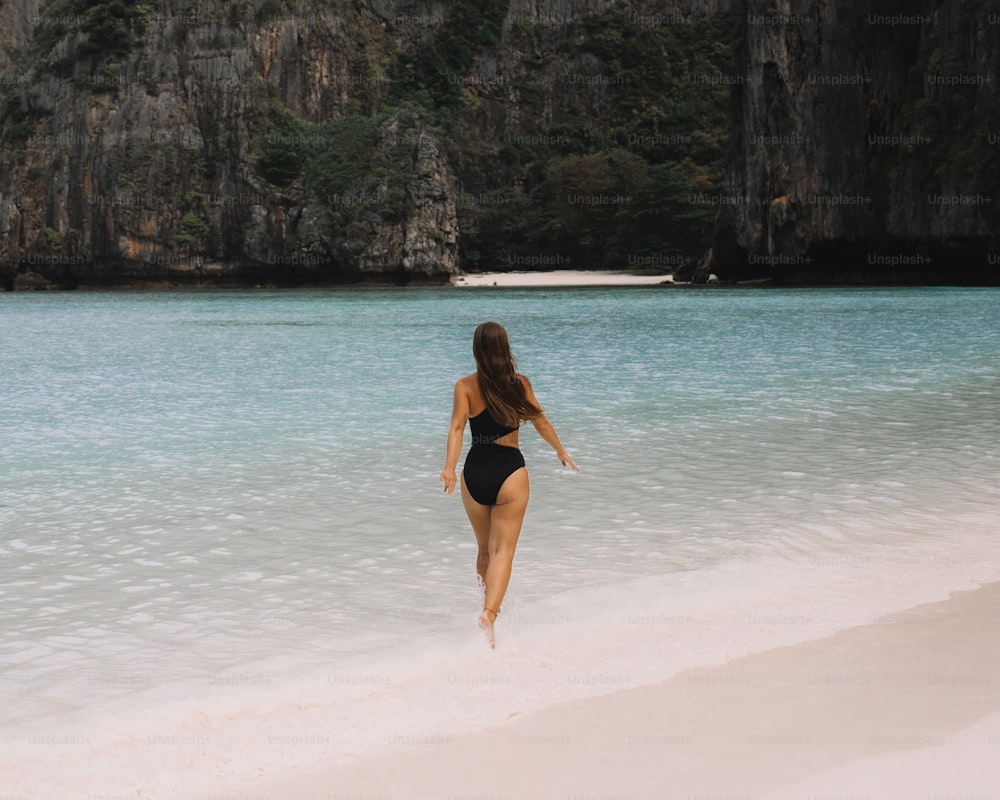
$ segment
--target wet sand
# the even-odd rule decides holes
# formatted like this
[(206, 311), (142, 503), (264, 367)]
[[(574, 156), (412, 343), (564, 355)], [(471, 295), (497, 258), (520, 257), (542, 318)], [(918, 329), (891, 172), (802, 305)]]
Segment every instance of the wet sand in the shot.
[(1000, 632), (1000, 582), (823, 638), (735, 659), (719, 667), (686, 671), (662, 683), (556, 705), (511, 719), (506, 724), (448, 740), (364, 758), (347, 767), (310, 774), (290, 782), (251, 787), (255, 797), (309, 800), (359, 798), (540, 799), (817, 800), (900, 800), (947, 798), (1000, 799)]

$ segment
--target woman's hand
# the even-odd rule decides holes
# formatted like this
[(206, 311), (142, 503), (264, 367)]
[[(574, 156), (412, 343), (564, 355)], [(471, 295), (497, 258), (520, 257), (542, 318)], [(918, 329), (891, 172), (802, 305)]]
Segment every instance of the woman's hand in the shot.
[(450, 495), (454, 494), (457, 483), (457, 478), (456, 471), (444, 469), (440, 474), (439, 480), (444, 484), (443, 491)]
[(563, 451), (557, 455), (562, 465), (571, 467), (573, 471), (577, 472), (581, 471), (567, 452)]

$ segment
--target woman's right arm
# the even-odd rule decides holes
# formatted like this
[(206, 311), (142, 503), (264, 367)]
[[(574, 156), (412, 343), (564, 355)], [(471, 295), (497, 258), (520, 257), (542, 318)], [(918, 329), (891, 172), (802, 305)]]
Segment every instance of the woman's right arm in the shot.
[[(575, 471), (580, 472), (579, 468), (571, 458), (562, 444), (553, 425), (543, 412), (531, 420), (537, 432), (555, 451), (562, 465), (571, 467)], [(522, 376), (527, 397), (536, 407), (541, 408), (528, 379)]]
[(453, 398), (453, 410), (447, 440), (445, 465), (438, 479), (444, 484), (443, 490), (449, 494), (454, 494), (457, 484), (457, 476), (456, 471), (461, 449), (465, 427), (469, 416), (469, 403), (467, 395), (460, 381), (455, 383)]

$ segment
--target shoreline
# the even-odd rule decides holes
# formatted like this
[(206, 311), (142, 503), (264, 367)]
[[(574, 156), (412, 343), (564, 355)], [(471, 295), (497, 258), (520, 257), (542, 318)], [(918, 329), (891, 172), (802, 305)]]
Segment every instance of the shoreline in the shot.
[(654, 286), (674, 283), (672, 274), (659, 272), (654, 270), (556, 270), (547, 272), (501, 272), (469, 273), (455, 276), (449, 281), (450, 285), (461, 287), (507, 287), (511, 288), (542, 287), (640, 286)]
[(786, 289), (973, 288), (997, 288), (999, 284), (971, 281), (930, 281), (926, 282), (886, 281), (843, 281), (787, 282), (766, 278), (731, 281), (718, 280), (713, 276), (707, 282), (677, 281), (672, 274), (650, 269), (626, 269), (622, 270), (565, 270), (464, 273), (434, 280), (419, 276), (400, 280), (390, 276), (375, 276), (348, 281), (340, 277), (309, 280), (228, 279), (210, 280), (171, 280), (167, 278), (149, 278), (129, 280), (83, 281), (64, 283), (41, 280), (27, 280), (0, 288), (2, 294), (66, 293), (81, 292), (109, 293), (146, 292), (150, 293), (216, 291), (226, 292), (303, 290), (308, 291), (458, 287), (463, 288), (578, 288), (667, 286), (671, 287), (759, 289), (764, 288)]
[[(995, 582), (822, 638), (733, 659), (720, 666), (687, 670), (666, 681), (545, 707), (483, 730), (361, 758), (352, 764), (284, 781), (239, 788), (265, 797), (316, 800), (352, 796), (391, 798), (443, 797), (550, 798), (557, 797), (674, 798), (721, 797), (743, 800), (796, 800), (827, 795), (885, 800), (911, 800), (916, 796), (975, 794), (994, 800), (995, 778), (984, 755), (1000, 749), (1000, 637), (995, 636), (995, 621), (1000, 613), (1000, 582)], [(482, 770), (481, 764), (516, 764), (517, 770)]]
[(463, 273), (435, 280), (418, 277), (404, 281), (394, 280), (383, 275), (350, 281), (336, 279), (282, 283), (264, 279), (250, 280), (223, 279), (215, 280), (171, 280), (167, 278), (150, 278), (120, 281), (82, 281), (71, 284), (59, 284), (44, 280), (13, 286), (2, 293), (15, 294), (82, 292), (113, 292), (228, 291), (304, 289), (308, 290), (461, 287), (597, 287), (674, 285), (672, 273), (646, 269), (622, 270), (566, 270)]

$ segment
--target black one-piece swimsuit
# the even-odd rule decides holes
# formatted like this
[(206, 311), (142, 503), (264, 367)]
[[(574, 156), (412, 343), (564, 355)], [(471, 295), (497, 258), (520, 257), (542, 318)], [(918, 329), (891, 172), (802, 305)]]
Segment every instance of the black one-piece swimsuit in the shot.
[(518, 469), (526, 466), (521, 452), (518, 448), (495, 443), (497, 439), (518, 429), (509, 428), (497, 422), (486, 409), (469, 420), (472, 433), (472, 444), (465, 461), (463, 473), (466, 485), (473, 499), (481, 505), (494, 505), (501, 487), (508, 477)]

